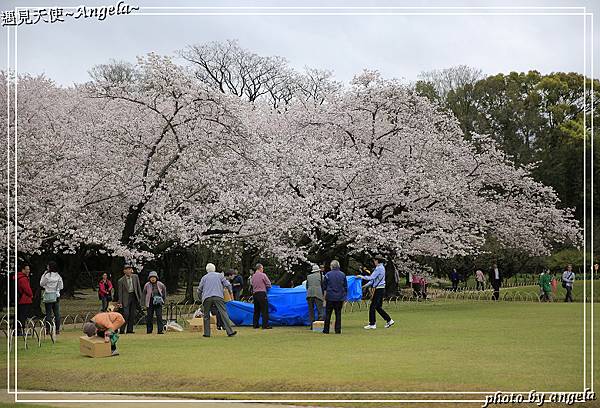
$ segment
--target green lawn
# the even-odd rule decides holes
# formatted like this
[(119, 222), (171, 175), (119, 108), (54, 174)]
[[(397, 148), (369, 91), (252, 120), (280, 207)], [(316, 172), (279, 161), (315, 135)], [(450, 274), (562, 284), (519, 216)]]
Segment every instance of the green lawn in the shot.
[[(238, 337), (214, 336), (208, 340), (195, 333), (171, 333), (162, 336), (141, 334), (145, 328), (139, 326), (135, 335), (122, 335), (119, 345), (121, 356), (104, 359), (92, 359), (80, 356), (78, 349), (78, 330), (66, 330), (55, 345), (47, 344), (24, 351), (19, 345), (19, 387), (25, 389), (107, 391), (292, 391), (315, 390), (356, 391), (389, 390), (423, 391), (568, 390), (582, 388), (582, 304), (548, 304), (509, 302), (459, 302), (403, 303), (389, 308), (396, 325), (385, 331), (380, 320), (377, 331), (364, 331), (367, 311), (351, 312), (343, 314), (343, 335), (323, 335), (298, 327), (278, 328), (268, 331), (238, 328)], [(0, 364), (6, 368), (6, 355)]]

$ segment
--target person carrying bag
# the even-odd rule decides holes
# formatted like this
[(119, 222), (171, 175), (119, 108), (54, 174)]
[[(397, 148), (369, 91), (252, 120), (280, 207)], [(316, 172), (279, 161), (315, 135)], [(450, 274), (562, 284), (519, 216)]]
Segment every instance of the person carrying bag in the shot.
[(566, 293), (565, 302), (573, 302), (572, 290), (575, 277), (575, 275), (572, 269), (572, 264), (568, 264), (566, 269), (563, 273), (562, 278), (562, 286), (566, 289)]
[(148, 280), (143, 289), (143, 299), (145, 299), (145, 305), (147, 309), (146, 323), (147, 327), (147, 334), (151, 334), (153, 331), (153, 319), (155, 313), (157, 322), (157, 334), (163, 334), (164, 326), (162, 316), (162, 308), (165, 302), (167, 292), (166, 287), (163, 283), (159, 281), (157, 272), (151, 271), (148, 275)]
[(56, 262), (52, 261), (48, 263), (47, 268), (40, 280), (40, 287), (44, 290), (42, 298), (45, 308), (45, 321), (49, 326), (51, 321), (51, 315), (54, 319), (55, 327), (55, 333), (60, 334), (60, 308), (59, 304), (60, 292), (63, 288), (63, 282), (62, 278), (58, 272), (58, 267)]
[(102, 303), (101, 310), (102, 312), (106, 312), (109, 304), (112, 300), (112, 295), (113, 287), (112, 283), (108, 278), (106, 271), (102, 276), (102, 278), (98, 285), (98, 296)]

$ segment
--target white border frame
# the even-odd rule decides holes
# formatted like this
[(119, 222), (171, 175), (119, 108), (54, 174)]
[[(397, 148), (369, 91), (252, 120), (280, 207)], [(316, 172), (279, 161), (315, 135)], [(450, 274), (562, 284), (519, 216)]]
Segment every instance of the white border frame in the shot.
[[(331, 15), (352, 16), (423, 15), (478, 16), (492, 15), (509, 16), (545, 16), (549, 15), (564, 16), (583, 16), (584, 113), (584, 204), (584, 266), (583, 270), (584, 290), (583, 304), (584, 308), (583, 375), (583, 389), (586, 390), (587, 344), (586, 317), (587, 303), (585, 279), (586, 275), (586, 218), (587, 214), (586, 183), (587, 160), (586, 151), (586, 115), (587, 101), (586, 96), (587, 62), (587, 18), (591, 17), (591, 105), (593, 113), (593, 83), (594, 79), (593, 64), (593, 14), (583, 6), (472, 6), (450, 7), (422, 6), (327, 6), (323, 7), (299, 6), (256, 6), (242, 7), (230, 6), (170, 7), (140, 7), (140, 10), (312, 10), (487, 10), (580, 10), (580, 12), (436, 12), (345, 12), (341, 13), (305, 12), (197, 12), (190, 13), (174, 12), (145, 13), (135, 12), (127, 16), (141, 15), (176, 16), (190, 15), (221, 16), (263, 15), (270, 16), (322, 16)], [(61, 394), (96, 395), (105, 394), (118, 395), (122, 394), (159, 395), (241, 395), (391, 395), (464, 395), (473, 394), (490, 395), (499, 392), (461, 392), (457, 391), (443, 392), (387, 392), (383, 391), (349, 392), (322, 391), (316, 392), (182, 392), (69, 392), (19, 391), (17, 387), (18, 355), (18, 346), (16, 338), (14, 346), (15, 355), (14, 392), (10, 386), (10, 352), (7, 356), (7, 392), (15, 395), (15, 402), (39, 403), (54, 402), (90, 403), (95, 402), (136, 403), (242, 403), (246, 402), (265, 403), (329, 403), (395, 403), (402, 402), (425, 403), (474, 402), (481, 403), (486, 400), (370, 400), (311, 399), (305, 400), (255, 400), (181, 400), (171, 399), (153, 400), (149, 399), (112, 401), (108, 400), (63, 400), (19, 399), (18, 394), (40, 394), (44, 395)], [(18, 183), (17, 174), (18, 136), (17, 122), (18, 54), (18, 27), (14, 26), (15, 55), (14, 60), (14, 124), (15, 128), (14, 139), (14, 238), (15, 242), (14, 261), (15, 280), (17, 269), (17, 203)], [(10, 270), (10, 181), (10, 75), (10, 26), (7, 30), (7, 112), (8, 116), (7, 137), (7, 264)], [(590, 360), (591, 392), (594, 392), (593, 369), (593, 313), (594, 308), (593, 295), (594, 270), (592, 261), (591, 270), (591, 341)], [(591, 254), (593, 258), (593, 172), (592, 170), (591, 183), (591, 206), (592, 237)], [(593, 170), (594, 132), (592, 113), (591, 118), (591, 165)], [(17, 302), (17, 290), (15, 281), (14, 290), (15, 306)], [(43, 8), (38, 7), (15, 7), (15, 11), (20, 9)], [(540, 392), (538, 394), (548, 395), (560, 391)], [(528, 392), (511, 392), (515, 394), (528, 395)], [(77, 6), (69, 6), (62, 9), (77, 8)], [(7, 336), (7, 352), (10, 340)], [(7, 302), (10, 295), (7, 290)], [(511, 391), (502, 391), (504, 395)], [(10, 330), (10, 318), (8, 324)]]

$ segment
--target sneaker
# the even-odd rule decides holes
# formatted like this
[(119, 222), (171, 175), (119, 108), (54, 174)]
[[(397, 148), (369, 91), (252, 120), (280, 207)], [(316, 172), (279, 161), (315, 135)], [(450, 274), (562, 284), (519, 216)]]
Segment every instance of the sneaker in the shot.
[(203, 335), (203, 337), (210, 337), (210, 335)]
[(368, 330), (372, 329), (376, 329), (376, 325), (369, 325), (371, 324), (364, 326), (364, 329)]
[(114, 356), (118, 356), (120, 353), (119, 354), (118, 350), (114, 349), (116, 350), (112, 351), (111, 355)]
[(237, 331), (234, 331), (230, 334), (228, 334), (228, 337), (231, 337), (236, 335), (237, 333)]
[(389, 319), (391, 320), (389, 321), (385, 324), (385, 328), (387, 328), (391, 327), (395, 323), (393, 319)]

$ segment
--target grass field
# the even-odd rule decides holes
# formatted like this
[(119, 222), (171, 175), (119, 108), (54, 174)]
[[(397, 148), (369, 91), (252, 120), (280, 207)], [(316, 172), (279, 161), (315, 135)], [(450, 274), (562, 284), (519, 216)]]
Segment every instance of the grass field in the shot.
[[(547, 304), (512, 302), (486, 303), (482, 302), (404, 303), (389, 308), (397, 324), (388, 330), (384, 329), (380, 320), (377, 331), (364, 331), (367, 311), (344, 313), (342, 335), (322, 335), (301, 327), (280, 327), (267, 331), (239, 328), (238, 336), (231, 338), (218, 335), (206, 340), (197, 333), (170, 333), (162, 336), (142, 334), (145, 328), (138, 326), (136, 335), (122, 335), (119, 345), (121, 356), (104, 359), (92, 359), (80, 356), (78, 350), (79, 330), (66, 330), (56, 343), (19, 351), (19, 387), (25, 389), (76, 391), (298, 391), (309, 390), (354, 391), (392, 390), (421, 391), (569, 390), (582, 388), (582, 304)], [(6, 369), (6, 355), (1, 362)]]

